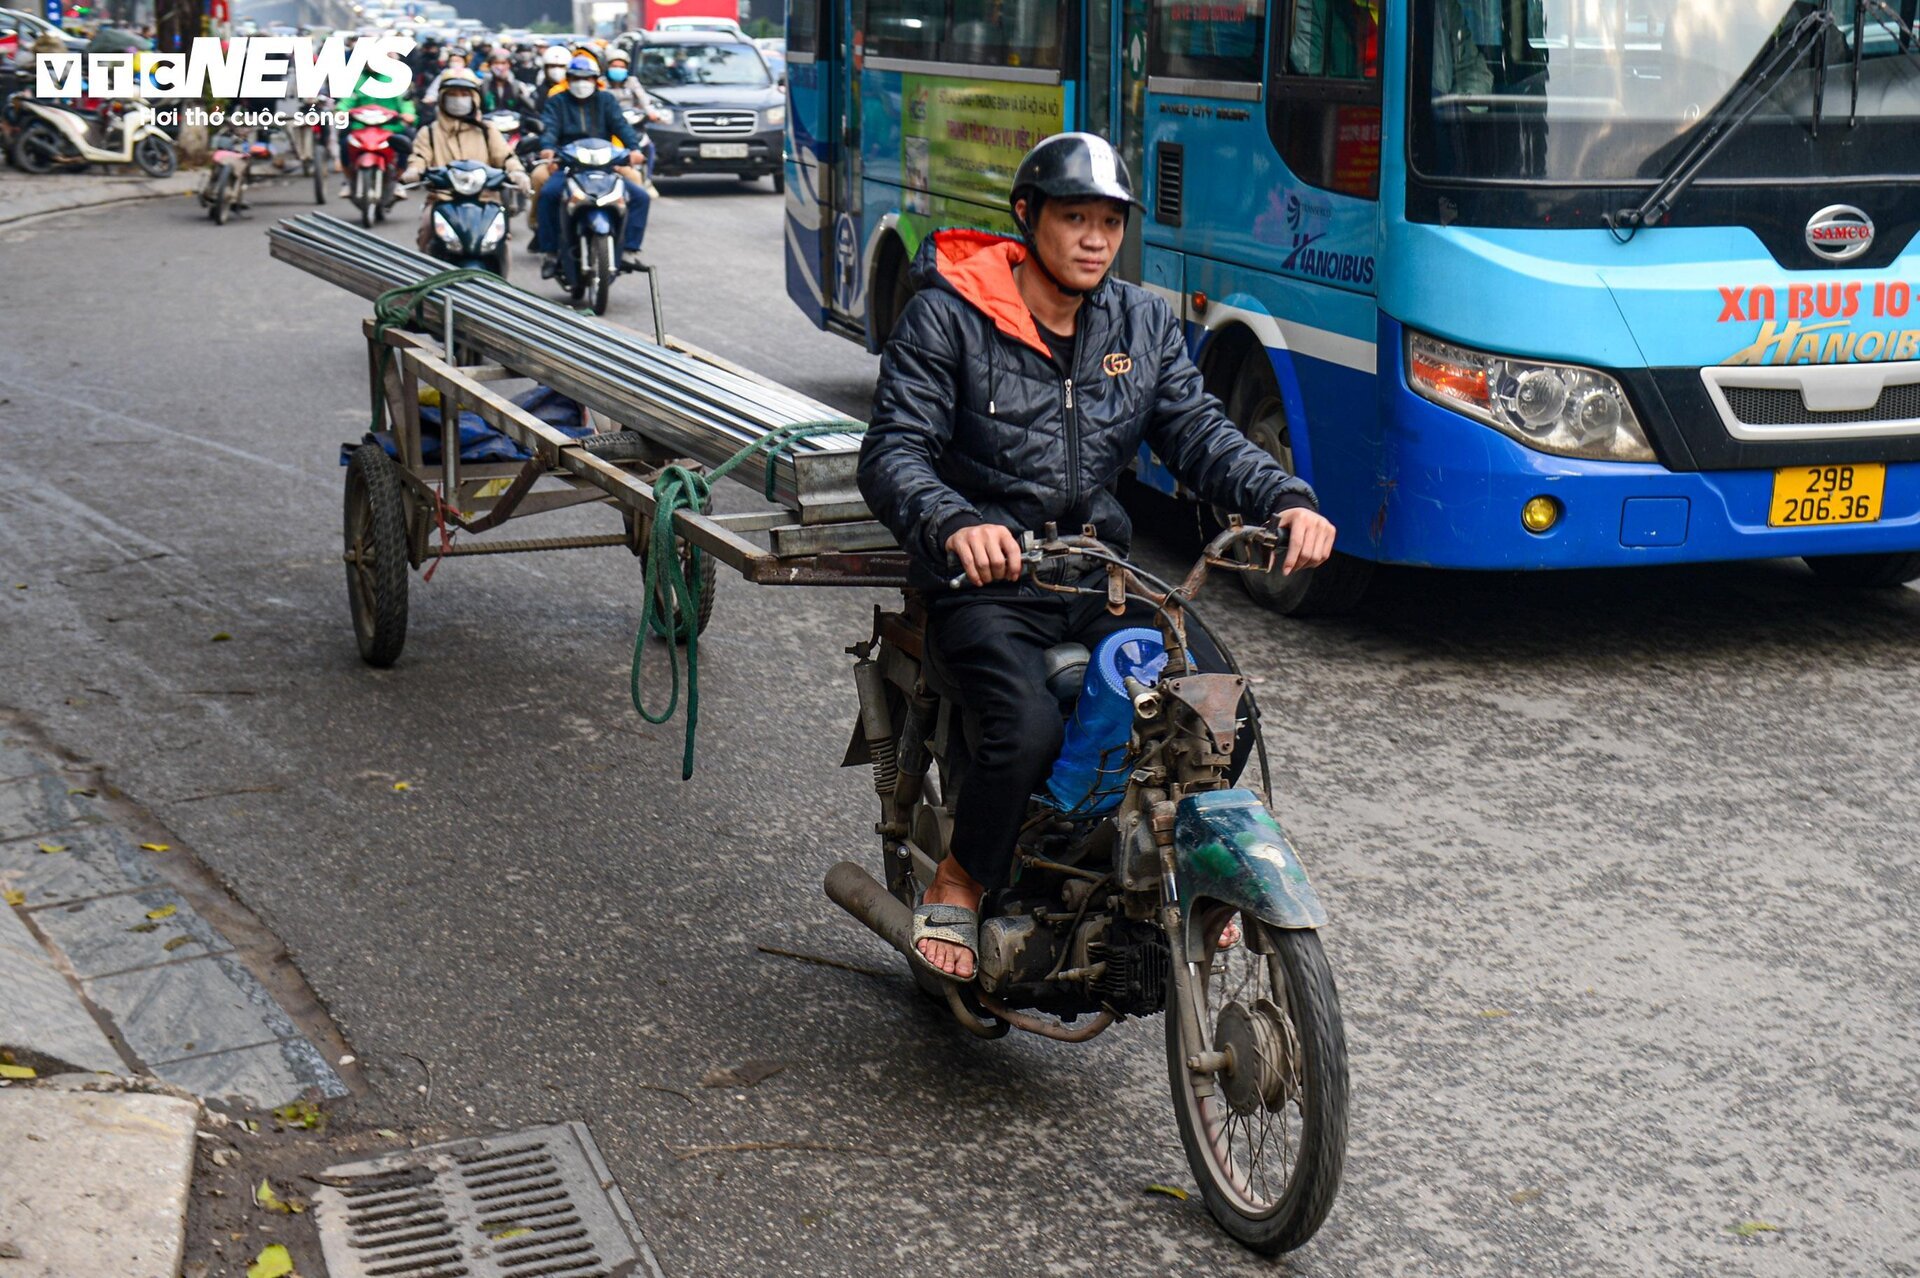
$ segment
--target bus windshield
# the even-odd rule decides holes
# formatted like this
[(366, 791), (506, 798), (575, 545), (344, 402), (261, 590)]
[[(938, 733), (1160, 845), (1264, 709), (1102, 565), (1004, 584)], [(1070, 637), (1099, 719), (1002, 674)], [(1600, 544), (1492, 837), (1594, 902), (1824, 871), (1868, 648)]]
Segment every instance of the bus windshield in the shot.
[(752, 46), (736, 42), (707, 44), (667, 44), (641, 47), (638, 71), (643, 87), (665, 89), (694, 85), (765, 87), (772, 83), (765, 64)]
[[(1411, 162), (1427, 178), (1596, 185), (1656, 181), (1702, 120), (1760, 68), (1803, 18), (1821, 7), (1815, 0), (1441, 0), (1417, 6), (1409, 95)], [(1913, 32), (1917, 0), (1832, 0), (1833, 26), (1777, 78), (1754, 116), (1704, 173), (1704, 180), (1920, 175), (1920, 55)], [(1811, 130), (1819, 88), (1820, 133)], [(1860, 53), (1856, 89), (1855, 40)]]

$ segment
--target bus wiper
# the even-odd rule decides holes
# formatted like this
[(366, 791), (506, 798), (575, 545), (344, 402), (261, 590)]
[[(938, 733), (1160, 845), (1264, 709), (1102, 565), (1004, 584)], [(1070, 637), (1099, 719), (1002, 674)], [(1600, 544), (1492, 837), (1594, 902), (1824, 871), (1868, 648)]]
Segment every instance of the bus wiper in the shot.
[(1920, 21), (1909, 27), (1906, 19), (1885, 0), (1856, 0), (1851, 56), (1851, 94), (1849, 128), (1857, 126), (1859, 89), (1864, 47), (1865, 18), (1870, 11), (1875, 19), (1895, 36), (1896, 47), (1920, 64)]
[(1709, 113), (1708, 123), (1674, 160), (1654, 190), (1639, 205), (1609, 214), (1604, 220), (1615, 240), (1623, 244), (1629, 242), (1642, 227), (1660, 221), (1706, 166), (1757, 110), (1784, 70), (1814, 39), (1821, 39), (1837, 24), (1827, 0), (1821, 6), (1801, 19), (1788, 36), (1763, 63), (1752, 65), (1735, 83), (1732, 92), (1722, 98)]

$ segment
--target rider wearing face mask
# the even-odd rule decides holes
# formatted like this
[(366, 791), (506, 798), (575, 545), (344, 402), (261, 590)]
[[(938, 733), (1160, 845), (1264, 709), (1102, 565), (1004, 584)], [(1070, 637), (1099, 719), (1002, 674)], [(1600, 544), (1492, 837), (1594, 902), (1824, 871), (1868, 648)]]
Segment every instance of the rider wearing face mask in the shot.
[(532, 102), (526, 86), (514, 75), (511, 57), (504, 48), (497, 48), (489, 55), (488, 74), (482, 85), (482, 111), (490, 113), (501, 110), (525, 111), (532, 109)]
[(541, 56), (541, 80), (538, 92), (543, 96), (563, 88), (566, 82), (568, 65), (572, 59), (568, 50), (559, 44), (547, 48)]
[[(615, 96), (599, 87), (599, 66), (594, 59), (580, 55), (567, 66), (567, 91), (549, 96), (544, 114), (545, 127), (540, 140), (542, 171), (550, 174), (539, 187), (533, 248), (544, 255), (543, 279), (557, 272), (558, 233), (566, 175), (563, 169), (547, 166), (560, 147), (585, 138), (606, 139), (623, 148), (639, 140), (625, 137), (630, 131)], [(628, 200), (625, 240), (622, 250), (624, 268), (639, 269), (638, 254), (644, 234), (650, 200), (630, 169), (621, 169)]]
[[(477, 78), (465, 70), (449, 71), (442, 80), (440, 110), (433, 123), (420, 132), (400, 180), (407, 183), (418, 182), (427, 169), (441, 167), (459, 160), (472, 160), (507, 171), (510, 181), (524, 192), (531, 189), (523, 166), (498, 130), (479, 118), (481, 85)], [(443, 192), (433, 192), (423, 210), (418, 237), (419, 247), (425, 252), (432, 242), (431, 210), (433, 204), (448, 197)], [(489, 191), (480, 197), (489, 202), (498, 202), (500, 193)]]

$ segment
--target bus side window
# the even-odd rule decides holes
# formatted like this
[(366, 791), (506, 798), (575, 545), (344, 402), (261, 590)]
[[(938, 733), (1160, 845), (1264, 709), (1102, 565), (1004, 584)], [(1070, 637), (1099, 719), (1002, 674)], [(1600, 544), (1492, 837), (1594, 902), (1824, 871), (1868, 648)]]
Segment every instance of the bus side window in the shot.
[(1283, 20), (1276, 23), (1268, 108), (1270, 133), (1283, 160), (1297, 177), (1311, 185), (1362, 198), (1377, 198), (1381, 139), (1381, 21), (1383, 0), (1291, 0)]

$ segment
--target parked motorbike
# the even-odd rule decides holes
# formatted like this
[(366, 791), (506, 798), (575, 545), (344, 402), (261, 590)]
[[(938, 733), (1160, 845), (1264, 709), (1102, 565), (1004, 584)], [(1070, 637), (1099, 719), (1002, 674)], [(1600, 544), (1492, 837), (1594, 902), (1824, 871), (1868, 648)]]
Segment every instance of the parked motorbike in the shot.
[(626, 185), (615, 169), (629, 162), (629, 153), (608, 140), (588, 138), (570, 143), (560, 149), (557, 160), (567, 173), (563, 200), (564, 222), (559, 229), (558, 280), (576, 304), (591, 295), (591, 308), (596, 315), (606, 314), (612, 282), (621, 271), (619, 251), (628, 214)]
[(249, 138), (221, 138), (227, 145), (217, 147), (212, 154), (210, 168), (198, 194), (200, 202), (216, 225), (225, 225), (233, 212), (244, 207), (253, 164), (272, 161), (274, 153), (270, 142), (259, 133)]
[(426, 172), (423, 180), (430, 190), (447, 195), (447, 200), (433, 204), (430, 216), (433, 231), (430, 254), (459, 268), (487, 270), (507, 279), (510, 266), (510, 215), (505, 204), (481, 200), (486, 192), (500, 192), (507, 181), (507, 172), (472, 160), (461, 160)]
[(178, 161), (174, 143), (157, 124), (154, 109), (141, 100), (117, 100), (103, 102), (97, 111), (85, 111), (66, 103), (18, 95), (12, 100), (21, 122), (10, 153), (15, 166), (31, 174), (43, 174), (61, 166), (134, 164), (151, 178), (166, 178), (176, 170)]
[[(910, 959), (916, 980), (971, 1033), (992, 1039), (1017, 1028), (1068, 1042), (1087, 1041), (1120, 1019), (1164, 1013), (1167, 1068), (1181, 1141), (1209, 1212), (1236, 1241), (1266, 1255), (1301, 1247), (1329, 1214), (1342, 1172), (1347, 1132), (1348, 1060), (1337, 994), (1316, 930), (1327, 917), (1291, 842), (1257, 795), (1234, 784), (1237, 741), (1260, 732), (1247, 681), (1235, 671), (1200, 673), (1187, 650), (1188, 608), (1211, 570), (1266, 571), (1284, 545), (1284, 534), (1235, 522), (1213, 540), (1178, 588), (1120, 560), (1090, 535), (1028, 537), (1022, 569), (1047, 590), (1105, 595), (1111, 613), (1151, 607), (1154, 626), (1119, 631), (1095, 648), (1063, 644), (1045, 655), (1067, 727), (1061, 760), (1022, 829), (1013, 884), (982, 899), (976, 981), (962, 983)], [(881, 806), (884, 883), (845, 861), (827, 875), (827, 895), (905, 955), (911, 955), (911, 914), (947, 852), (970, 729), (928, 641), (925, 598), (911, 591), (902, 610), (876, 613), (872, 639), (853, 647), (860, 713), (846, 764), (870, 763)]]
[(387, 124), (400, 118), (396, 111), (368, 103), (350, 110), (344, 163), (349, 175), (349, 197), (358, 210), (363, 227), (370, 228), (378, 221), (384, 221), (398, 195), (397, 183), (398, 163)]

